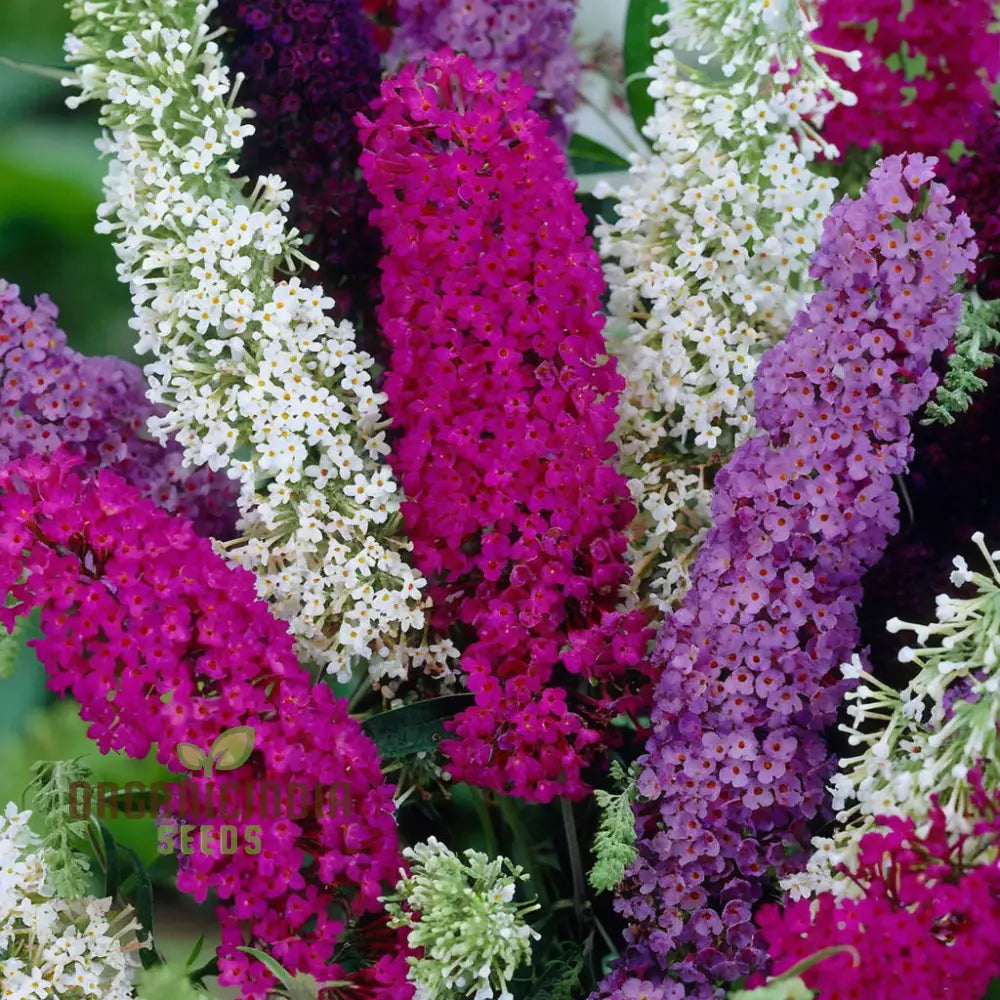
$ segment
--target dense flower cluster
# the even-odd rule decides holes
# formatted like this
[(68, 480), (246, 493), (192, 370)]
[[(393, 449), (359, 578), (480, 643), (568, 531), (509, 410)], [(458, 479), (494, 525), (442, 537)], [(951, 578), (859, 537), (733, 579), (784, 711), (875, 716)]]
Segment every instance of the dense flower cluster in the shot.
[[(821, 148), (815, 129), (833, 102), (850, 100), (819, 65), (809, 39), (808, 5), (764, 5), (738, 0), (712, 4), (671, 4), (670, 23), (650, 71), (654, 113), (644, 128), (653, 155), (634, 158), (628, 183), (618, 191), (617, 220), (596, 227), (611, 293), (609, 311), (619, 332), (612, 344), (627, 382), (617, 434), (624, 469), (640, 512), (629, 551), (635, 593), (666, 612), (686, 590), (690, 560), (709, 523), (710, 474), (753, 428), (753, 375), (761, 353), (782, 336), (811, 286), (806, 272), (837, 182), (819, 175), (810, 166)], [(724, 76), (716, 79), (680, 62), (671, 47), (698, 48), (723, 60)]]
[(566, 115), (575, 107), (581, 74), (579, 58), (570, 39), (578, 0), (536, 0), (526, 3), (515, 0), (398, 0), (396, 11), (397, 26), (394, 31), (389, 55), (405, 62), (414, 62), (432, 55), (443, 47), (467, 54), (480, 68), (502, 74), (517, 72), (534, 91), (532, 107), (553, 122), (554, 135), (567, 138)]
[[(211, 888), (218, 894), (223, 943), (220, 961), (225, 984), (241, 984), (246, 1000), (262, 998), (271, 979), (260, 964), (234, 948), (259, 941), (287, 967), (324, 977), (341, 969), (327, 965), (348, 921), (383, 912), (378, 896), (396, 879), (399, 866), (391, 787), (384, 783), (376, 750), (326, 684), (315, 685), (293, 656), (291, 636), (255, 595), (252, 574), (226, 565), (185, 521), (166, 515), (107, 469), (86, 481), (73, 470), (78, 460), (59, 452), (10, 463), (0, 471), (0, 591), (11, 596), (0, 610), (0, 622), (9, 630), (15, 618), (39, 606), (44, 637), (34, 645), (54, 691), (73, 694), (99, 748), (142, 758), (155, 742), (159, 761), (176, 771), (182, 770), (173, 750), (181, 740), (208, 748), (220, 731), (239, 725), (253, 726), (257, 747), (247, 767), (247, 778), (273, 781), (308, 780), (342, 786), (337, 806), (323, 816), (295, 819), (251, 816), (262, 830), (260, 854), (193, 854), (178, 874), (178, 887), (203, 901)], [(405, 978), (405, 959), (393, 934), (378, 944), (377, 964), (345, 977), (368, 985), (385, 1000), (409, 996), (397, 983)], [(327, 911), (336, 893), (344, 911), (334, 919)], [(361, 931), (354, 942), (364, 952), (369, 942)]]
[(932, 353), (946, 346), (959, 318), (960, 296), (951, 293), (957, 278), (971, 270), (975, 252), (967, 217), (952, 218), (947, 188), (932, 181), (932, 162), (917, 155), (880, 160), (863, 197), (834, 206), (810, 272), (822, 286), (791, 326), (787, 339), (766, 353), (756, 375), (757, 422), (765, 433), (744, 443), (717, 477), (712, 503), (714, 523), (694, 564), (692, 589), (678, 611), (664, 622), (653, 658), (662, 671), (654, 695), (653, 727), (638, 782), (639, 859), (626, 876), (617, 906), (628, 921), (626, 958), (604, 984), (607, 997), (629, 976), (682, 981), (689, 996), (714, 997), (716, 982), (736, 979), (760, 964), (765, 955), (748, 917), (770, 871), (787, 869), (787, 850), (803, 846), (805, 821), (817, 814), (831, 766), (821, 734), (835, 716), (841, 688), (837, 669), (857, 648), (856, 614), (862, 573), (877, 560), (896, 524), (897, 501), (891, 483), (912, 456), (908, 418), (927, 398), (937, 378), (930, 366)]
[(288, 620), (304, 655), (345, 679), (358, 660), (375, 676), (405, 676), (411, 664), (445, 671), (448, 650), (421, 642), (423, 581), (400, 557), (407, 544), (395, 535), (399, 499), (396, 485), (382, 460), (387, 452), (380, 409), (384, 397), (372, 390), (371, 357), (356, 349), (354, 328), (327, 316), (334, 300), (296, 278), (275, 283), (272, 272), (301, 256), (296, 232), (286, 227), (289, 191), (275, 175), (259, 179), (248, 198), (240, 194), (234, 157), (252, 131), (246, 109), (235, 108), (227, 70), (206, 22), (216, 3), (187, 0), (101, 4), (75, 0), (69, 5), (76, 32), (67, 38), (67, 56), (79, 69), (73, 81), (83, 92), (68, 103), (102, 101), (103, 147), (112, 157), (100, 229), (115, 233), (120, 275), (131, 285), (139, 353), (152, 352), (156, 360), (146, 367), (151, 398), (169, 411), (149, 422), (154, 433), (178, 438), (188, 462), (225, 470), (240, 481), (241, 540), (226, 552), (257, 575), (259, 596), (273, 599), (277, 613)]
[(483, 853), (469, 848), (461, 858), (434, 837), (402, 852), (410, 864), (410, 873), (402, 872), (394, 894), (386, 899), (393, 926), (407, 927), (409, 947), (420, 950), (419, 957), (411, 957), (409, 979), (416, 984), (419, 1000), (451, 1000), (458, 997), (509, 1000), (508, 984), (518, 967), (531, 961), (531, 941), (541, 936), (526, 923), (527, 914), (540, 908), (537, 903), (520, 903), (514, 900), (518, 882), (527, 878), (522, 869), (504, 858), (491, 859)]
[(223, 39), (231, 72), (244, 74), (239, 93), (240, 103), (255, 111), (254, 132), (240, 150), (240, 169), (251, 177), (278, 173), (294, 194), (288, 222), (310, 237), (307, 254), (321, 266), (316, 278), (344, 314), (370, 298), (377, 283), (378, 240), (366, 221), (372, 203), (358, 176), (359, 145), (353, 116), (377, 96), (382, 70), (370, 23), (355, 0), (305, 0), (275, 4), (269, 0), (221, 0), (213, 19), (233, 31)]
[(18, 300), (18, 288), (0, 279), (0, 464), (32, 454), (48, 454), (63, 445), (84, 458), (90, 468), (109, 467), (167, 511), (178, 514), (192, 521), (201, 535), (225, 538), (231, 535), (235, 517), (236, 487), (225, 477), (208, 469), (184, 469), (180, 447), (175, 444), (159, 445), (144, 434), (144, 423), (158, 411), (145, 400), (145, 384), (139, 369), (115, 357), (88, 358), (69, 348), (63, 331), (56, 326), (57, 309), (46, 296), (37, 298), (33, 309)]
[(30, 811), (19, 812), (15, 803), (8, 803), (0, 818), (0, 985), (5, 1000), (133, 1000), (132, 980), (139, 963), (135, 953), (138, 943), (134, 932), (140, 928), (131, 911), (113, 912), (111, 898), (100, 899), (89, 897), (68, 902), (53, 895), (49, 871), (40, 848), (40, 838), (29, 829)]
[[(832, 957), (802, 975), (805, 982), (828, 1000), (891, 1000), (899, 995), (901, 983), (913, 1000), (981, 1000), (991, 980), (1000, 974), (1000, 870), (996, 858), (997, 835), (1000, 830), (1000, 798), (985, 794), (975, 772), (968, 834), (955, 837), (944, 812), (931, 803), (929, 828), (919, 828), (912, 818), (879, 818), (887, 830), (869, 833), (861, 842), (859, 857), (850, 874), (860, 895), (844, 899), (829, 894), (789, 903), (781, 910), (775, 905), (764, 906), (756, 917), (770, 952), (772, 969), (780, 971), (821, 948), (849, 944), (859, 960), (853, 961), (846, 954)], [(970, 849), (970, 839), (993, 850)]]
[(972, 535), (989, 568), (990, 576), (971, 572), (964, 558), (955, 556), (952, 583), (959, 588), (974, 583), (977, 595), (966, 598), (938, 595), (936, 621), (929, 624), (907, 624), (893, 617), (886, 626), (890, 632), (915, 632), (916, 648), (902, 647), (899, 661), (917, 666), (917, 674), (900, 692), (864, 670), (857, 656), (842, 668), (845, 678), (861, 681), (848, 695), (850, 724), (839, 727), (849, 734), (850, 745), (864, 747), (860, 754), (839, 760), (839, 770), (830, 785), (834, 808), (839, 809), (835, 834), (813, 840), (814, 853), (805, 872), (793, 874), (783, 885), (793, 898), (814, 892), (850, 893), (854, 885), (841, 875), (844, 866), (853, 866), (862, 837), (876, 824), (876, 816), (905, 816), (922, 824), (930, 805), (926, 797), (934, 792), (950, 831), (962, 829), (972, 793), (965, 775), (982, 760), (983, 778), (989, 787), (1000, 787), (999, 704), (995, 696), (1000, 684), (997, 662), (1000, 655), (1000, 571), (980, 532)]
[[(866, 147), (877, 143), (883, 154), (911, 151), (944, 155), (955, 140), (968, 140), (972, 134), (974, 108), (992, 103), (990, 87), (1000, 74), (1000, 36), (987, 30), (996, 18), (991, 0), (919, 0), (908, 4), (901, 0), (819, 0), (820, 25), (814, 36), (818, 46), (862, 50), (862, 72), (847, 72), (835, 57), (829, 59), (830, 74), (857, 93), (857, 104), (832, 111), (822, 132), (844, 154), (853, 145)], [(867, 24), (874, 19), (879, 25), (870, 39)]]
[(456, 777), (536, 800), (585, 793), (580, 769), (600, 734), (567, 698), (566, 686), (579, 677), (601, 680), (617, 677), (643, 659), (647, 637), (643, 614), (615, 612), (620, 587), (628, 579), (623, 531), (634, 514), (624, 479), (612, 467), (616, 396), (621, 384), (601, 336), (599, 269), (562, 155), (539, 116), (528, 108), (531, 91), (512, 76), (506, 88), (466, 57), (441, 53), (419, 71), (410, 66), (384, 85), (375, 121), (363, 126), (363, 170), (380, 207), (373, 216), (384, 238), (382, 327), (392, 350), (385, 388), (398, 437), (392, 459), (408, 498), (402, 508), (416, 564), (431, 581), (435, 625), (442, 631), (462, 623), (476, 631), (461, 660), (477, 703), (457, 719), (456, 738), (443, 744)]
[(975, 107), (970, 120), (974, 129), (965, 141), (970, 151), (953, 165), (947, 164), (942, 174), (955, 195), (957, 205), (969, 215), (980, 250), (976, 272), (977, 289), (984, 298), (993, 299), (1000, 298), (1000, 180), (1000, 121), (994, 108)]

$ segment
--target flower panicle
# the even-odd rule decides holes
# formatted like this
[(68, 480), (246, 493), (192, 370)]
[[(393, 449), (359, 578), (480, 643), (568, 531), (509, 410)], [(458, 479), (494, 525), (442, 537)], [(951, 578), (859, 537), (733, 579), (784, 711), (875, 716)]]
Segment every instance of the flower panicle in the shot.
[[(619, 591), (628, 578), (625, 532), (634, 514), (625, 478), (613, 468), (615, 404), (621, 382), (602, 335), (599, 269), (563, 154), (530, 104), (531, 91), (515, 74), (505, 81), (462, 55), (443, 52), (384, 81), (382, 96), (362, 126), (362, 169), (380, 208), (371, 216), (385, 240), (381, 321), (391, 351), (385, 389), (397, 436), (391, 462), (409, 499), (402, 510), (415, 564), (430, 582), (433, 626), (445, 635), (458, 626), (471, 636), (460, 661), (477, 702), (449, 724), (454, 736), (442, 742), (450, 773), (461, 780), (536, 801), (588, 794), (582, 771), (604, 744), (614, 691), (634, 667), (641, 676), (649, 633), (643, 611), (620, 609)], [(579, 676), (603, 685), (586, 698)]]
[[(616, 442), (639, 516), (631, 532), (628, 560), (634, 571), (629, 589), (633, 599), (667, 614), (689, 586), (692, 561), (711, 524), (710, 489), (715, 470), (754, 431), (754, 375), (763, 352), (779, 340), (815, 285), (807, 271), (838, 183), (815, 169), (818, 153), (829, 152), (818, 130), (828, 109), (850, 96), (843, 88), (831, 85), (810, 40), (809, 4), (731, 0), (709, 4), (692, 1), (670, 5), (670, 12), (653, 18), (668, 24), (649, 71), (654, 110), (644, 129), (652, 154), (635, 158), (627, 181), (617, 192), (616, 218), (600, 223), (595, 230), (610, 292), (611, 344), (627, 386), (620, 399)], [(723, 60), (722, 81), (680, 61), (677, 46)]]
[[(280, 960), (287, 969), (324, 980), (335, 974), (388, 1000), (393, 982), (405, 974), (405, 954), (396, 935), (369, 934), (366, 922), (385, 918), (379, 896), (394, 879), (400, 865), (391, 787), (385, 782), (376, 749), (326, 683), (316, 684), (295, 658), (291, 634), (256, 595), (251, 573), (228, 565), (187, 521), (166, 514), (108, 469), (84, 476), (80, 457), (59, 451), (8, 463), (0, 469), (0, 589), (11, 596), (0, 610), (0, 622), (9, 629), (14, 619), (39, 607), (42, 638), (32, 642), (53, 691), (74, 696), (100, 752), (119, 751), (141, 759), (156, 745), (158, 760), (176, 773), (183, 770), (175, 749), (183, 743), (209, 749), (221, 732), (241, 726), (254, 734), (253, 755), (232, 778), (244, 791), (236, 829), (243, 848), (253, 827), (259, 850), (224, 853), (220, 828), (231, 821), (219, 811), (184, 800), (174, 805), (180, 815), (160, 815), (160, 835), (193, 818), (201, 828), (197, 851), (180, 859), (177, 887), (201, 902), (214, 890), (222, 939), (219, 957), (222, 985), (240, 985), (247, 1000), (264, 1000), (272, 982), (266, 969), (240, 949), (241, 945), (283, 941)], [(330, 963), (348, 928), (348, 921), (364, 925), (351, 933), (353, 942), (372, 962), (351, 974)], [(302, 815), (289, 789), (295, 782), (320, 793), (325, 808)], [(333, 919), (329, 910), (335, 897), (348, 899), (346, 919)], [(188, 779), (196, 790), (217, 779), (201, 776)]]
[(740, 446), (716, 478), (712, 502), (713, 525), (694, 563), (692, 587), (679, 609), (662, 624), (652, 659), (661, 672), (654, 694), (653, 730), (641, 762), (636, 826), (639, 854), (619, 890), (618, 909), (632, 927), (630, 946), (598, 995), (612, 997), (622, 981), (652, 967), (668, 970), (661, 978), (682, 996), (709, 998), (720, 981), (734, 980), (762, 966), (768, 957), (749, 915), (773, 875), (785, 875), (800, 862), (808, 821), (818, 814), (833, 764), (823, 740), (845, 687), (837, 669), (857, 648), (862, 576), (878, 559), (897, 523), (893, 479), (912, 457), (910, 418), (926, 402), (938, 379), (930, 364), (935, 351), (945, 349), (959, 322), (960, 296), (952, 288), (973, 266), (975, 251), (967, 216), (952, 217), (948, 188), (934, 180), (933, 161), (914, 155), (880, 160), (861, 198), (841, 201), (830, 212), (810, 271), (821, 287), (795, 319), (786, 338), (765, 354), (755, 375), (760, 433)]
[(80, 92), (73, 100), (100, 101), (104, 135), (99, 145), (110, 157), (99, 229), (114, 235), (120, 274), (132, 291), (137, 350), (154, 356), (146, 368), (150, 399), (166, 411), (149, 419), (150, 430), (162, 440), (175, 437), (187, 462), (223, 472), (239, 483), (240, 541), (224, 549), (230, 560), (256, 573), (259, 591), (290, 624), (303, 656), (345, 680), (362, 664), (377, 680), (406, 678), (414, 661), (447, 674), (448, 650), (430, 651), (424, 636), (425, 582), (403, 559), (409, 543), (398, 535), (399, 490), (383, 460), (388, 450), (380, 411), (386, 397), (373, 389), (372, 358), (357, 347), (354, 327), (329, 315), (335, 300), (297, 276), (275, 281), (274, 272), (304, 261), (302, 236), (288, 224), (291, 193), (282, 177), (266, 173), (245, 197), (237, 159), (253, 130), (252, 111), (233, 101), (240, 78), (231, 75), (209, 22), (216, 1), (73, 3), (68, 6), (75, 26), (65, 48)]

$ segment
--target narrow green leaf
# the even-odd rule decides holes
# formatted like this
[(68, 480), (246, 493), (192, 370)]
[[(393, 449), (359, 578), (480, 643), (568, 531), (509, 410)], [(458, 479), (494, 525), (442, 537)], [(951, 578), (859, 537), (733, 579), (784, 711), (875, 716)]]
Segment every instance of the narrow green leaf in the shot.
[(203, 949), (205, 939), (205, 935), (201, 934), (195, 944), (185, 963), (185, 971), (191, 970)]
[(117, 845), (113, 836), (108, 828), (101, 821), (97, 820), (97, 825), (100, 831), (103, 849), (103, 865), (105, 876), (104, 896), (117, 896), (121, 883), (121, 868)]
[(292, 989), (295, 985), (292, 974), (287, 970), (275, 959), (261, 950), (247, 946), (240, 946), (236, 949), (242, 951), (264, 964), (274, 977), (279, 980), (286, 989)]
[(625, 158), (597, 141), (583, 135), (577, 134), (572, 137), (568, 149), (569, 159), (574, 172), (577, 176), (593, 173), (628, 170), (630, 165)]
[(189, 978), (194, 985), (203, 985), (203, 979), (211, 977), (218, 976), (220, 971), (217, 957), (214, 957), (197, 969), (189, 972)]
[(459, 694), (430, 699), (374, 715), (363, 722), (363, 729), (376, 744), (383, 759), (398, 758), (434, 750), (445, 733), (444, 722), (453, 717), (473, 702), (474, 698), (472, 694)]
[(652, 39), (665, 33), (665, 26), (653, 24), (653, 15), (666, 13), (668, 6), (666, 0), (630, 0), (627, 11), (623, 54), (629, 107), (636, 128), (640, 130), (653, 113), (654, 102), (648, 93), (649, 80), (646, 74), (653, 61), (655, 50), (652, 44)]
[(527, 996), (527, 1000), (573, 1000), (580, 995), (581, 979), (584, 963), (583, 953), (579, 945), (567, 942), (554, 948), (559, 955), (551, 959), (541, 968)]

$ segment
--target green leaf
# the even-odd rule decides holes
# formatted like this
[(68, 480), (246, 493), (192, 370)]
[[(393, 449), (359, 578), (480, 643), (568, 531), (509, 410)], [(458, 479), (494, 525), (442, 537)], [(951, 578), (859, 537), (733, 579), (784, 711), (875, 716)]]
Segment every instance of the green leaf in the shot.
[(188, 976), (192, 983), (196, 985), (202, 985), (205, 978), (214, 977), (219, 975), (220, 970), (217, 955), (197, 969), (189, 972)]
[(576, 175), (628, 170), (630, 165), (626, 159), (602, 144), (588, 137), (578, 134), (573, 136), (569, 144), (568, 153), (572, 169)]
[(237, 949), (249, 955), (265, 965), (271, 974), (277, 979), (287, 988), (291, 985), (293, 981), (292, 976), (278, 961), (271, 956), (260, 950), (249, 946), (239, 946)]
[[(293, 975), (271, 956), (255, 948), (241, 945), (238, 949), (250, 955), (265, 965), (268, 969), (281, 983), (285, 990), (288, 1000), (316, 1000), (320, 993), (321, 985), (313, 976), (301, 973)], [(345, 981), (333, 981), (322, 984), (323, 988), (346, 986), (351, 985)]]
[(653, 15), (666, 13), (669, 5), (663, 0), (630, 0), (626, 17), (623, 57), (630, 113), (637, 129), (641, 130), (653, 113), (654, 101), (648, 94), (649, 79), (646, 74), (653, 61), (655, 50), (651, 41), (665, 32), (665, 27), (653, 24)]
[(117, 895), (121, 884), (121, 869), (117, 845), (113, 836), (106, 826), (99, 820), (95, 820), (100, 832), (103, 851), (103, 867), (105, 875), (104, 895), (113, 897)]
[(458, 694), (425, 700), (375, 715), (364, 721), (362, 726), (366, 733), (376, 744), (383, 759), (397, 758), (434, 750), (445, 734), (444, 722), (453, 717), (474, 702), (474, 696), (470, 694)]
[(990, 369), (1000, 358), (996, 351), (1000, 346), (1000, 301), (994, 300), (983, 301), (970, 293), (963, 296), (962, 315), (954, 337), (954, 350), (948, 361), (948, 369), (937, 389), (934, 399), (927, 403), (922, 424), (938, 423), (949, 425), (954, 423), (956, 416), (967, 411), (973, 402), (973, 395), (983, 389), (988, 383), (976, 373)]
[(209, 757), (213, 760), (216, 770), (233, 770), (245, 763), (253, 752), (255, 740), (255, 732), (252, 726), (238, 726), (225, 731), (214, 742), (209, 752)]
[(527, 1000), (575, 1000), (581, 993), (581, 976), (584, 965), (583, 951), (578, 944), (568, 942), (554, 949), (562, 953), (558, 957), (551, 959), (542, 967), (527, 996)]
[(202, 951), (205, 940), (205, 935), (201, 934), (192, 949), (185, 963), (185, 971), (191, 970)]
[(984, 1000), (1000, 1000), (1000, 978), (994, 978), (991, 982), (983, 999)]
[(0, 631), (0, 680), (6, 680), (13, 676), (15, 663), (19, 649), (23, 641), (23, 636), (29, 620), (22, 616), (15, 620), (12, 630), (8, 635), (5, 631)]

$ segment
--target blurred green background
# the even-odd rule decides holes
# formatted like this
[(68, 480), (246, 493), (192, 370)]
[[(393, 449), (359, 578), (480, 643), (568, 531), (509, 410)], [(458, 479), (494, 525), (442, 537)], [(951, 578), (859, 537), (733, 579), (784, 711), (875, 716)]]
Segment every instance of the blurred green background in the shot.
[[(61, 323), (74, 347), (89, 354), (114, 353), (134, 359), (127, 321), (129, 315), (128, 292), (118, 284), (115, 273), (115, 256), (108, 239), (93, 232), (104, 166), (93, 144), (99, 134), (96, 105), (70, 112), (63, 103), (69, 91), (59, 83), (0, 63), (0, 277), (19, 285), (26, 300), (45, 291), (60, 308)], [(55, 67), (63, 66), (62, 44), (70, 22), (60, 0), (0, 0), (0, 57)]]

